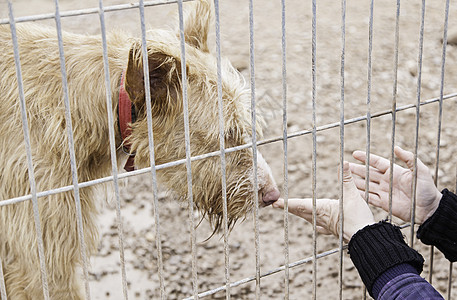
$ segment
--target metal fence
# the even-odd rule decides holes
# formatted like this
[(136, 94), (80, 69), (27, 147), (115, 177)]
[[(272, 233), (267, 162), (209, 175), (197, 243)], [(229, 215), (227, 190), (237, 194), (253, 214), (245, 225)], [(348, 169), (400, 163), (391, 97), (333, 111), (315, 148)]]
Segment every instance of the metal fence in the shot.
[[(415, 110), (416, 124), (414, 153), (417, 164), (420, 107), (435, 103), (439, 104), (439, 121), (437, 131), (435, 181), (436, 185), (438, 180), (441, 126), (443, 101), (457, 97), (457, 93), (444, 95), (444, 84), (449, 6), (449, 0), (447, 0), (444, 16), (443, 44), (441, 62), (441, 82), (439, 96), (431, 99), (421, 100), (421, 82), (424, 33), (425, 0), (422, 1), (417, 67), (417, 102), (397, 107), (397, 80), (400, 27), (400, 0), (397, 0), (397, 9), (395, 19), (395, 49), (394, 74), (391, 98), (391, 109), (372, 113), (371, 104), (373, 22), (375, 1), (371, 1), (369, 20), (369, 34), (368, 45), (366, 114), (349, 120), (345, 118), (345, 66), (346, 44), (346, 0), (341, 1), (341, 23), (340, 110), (339, 122), (318, 126), (316, 119), (316, 20), (316, 0), (311, 1), (312, 17), (311, 39), (312, 47), (312, 129), (289, 132), (287, 124), (288, 118), (287, 111), (288, 99), (286, 42), (286, 0), (281, 0), (282, 16), (282, 105), (283, 135), (259, 141), (256, 136), (256, 94), (254, 46), (254, 1), (249, 0), (250, 64), (250, 77), (252, 124), (252, 142), (244, 145), (225, 149), (223, 134), (222, 104), (221, 45), (219, 8), (219, 1), (215, 0), (215, 13), (216, 49), (218, 72), (218, 98), (220, 122), (220, 151), (191, 157), (188, 119), (186, 59), (184, 40), (183, 0), (157, 0), (109, 6), (104, 6), (101, 0), (98, 8), (91, 8), (60, 12), (59, 1), (55, 0), (55, 13), (14, 18), (12, 2), (8, 2), (9, 19), (0, 20), (0, 24), (10, 24), (13, 41), (24, 135), (26, 145), (31, 194), (11, 199), (2, 199), (0, 206), (12, 205), (25, 201), (32, 201), (37, 235), (44, 298), (49, 300), (47, 272), (45, 263), (41, 228), (37, 202), (40, 198), (73, 190), (77, 205), (77, 220), (81, 243), (86, 298), (91, 299), (88, 271), (88, 260), (83, 236), (79, 192), (81, 188), (112, 182), (115, 188), (116, 208), (119, 239), (119, 248), (124, 299), (128, 298), (127, 276), (124, 260), (124, 231), (121, 220), (121, 211), (119, 187), (119, 180), (141, 174), (150, 174), (153, 183), (152, 190), (154, 196), (156, 239), (161, 298), (166, 299), (162, 257), (161, 234), (158, 206), (157, 170), (185, 164), (187, 172), (189, 203), (189, 226), (191, 234), (192, 256), (192, 296), (186, 299), (202, 298), (225, 290), (227, 300), (231, 297), (230, 289), (255, 280), (256, 286), (256, 299), (260, 298), (261, 278), (283, 272), (285, 285), (284, 298), (289, 299), (289, 270), (312, 261), (312, 298), (317, 299), (317, 260), (332, 255), (339, 255), (339, 299), (343, 298), (343, 253), (346, 248), (341, 235), (338, 248), (318, 253), (317, 248), (317, 237), (316, 222), (313, 223), (313, 251), (312, 256), (293, 262), (289, 262), (289, 223), (287, 210), (288, 188), (288, 140), (299, 136), (311, 135), (313, 147), (312, 156), (312, 168), (313, 214), (316, 215), (317, 133), (334, 128), (339, 128), (340, 136), (340, 152), (339, 159), (341, 167), (344, 159), (345, 125), (361, 122), (366, 124), (366, 151), (369, 157), (371, 146), (371, 121), (375, 118), (391, 115), (391, 169), (394, 162), (394, 149), (396, 133), (396, 116), (398, 111)], [(125, 10), (138, 10), (141, 25), (142, 51), (146, 54), (146, 29), (144, 11), (144, 7), (175, 3), (178, 8), (181, 45), (182, 83), (186, 146), (186, 159), (159, 165), (155, 165), (153, 132), (149, 130), (150, 167), (127, 173), (119, 173), (117, 166), (113, 115), (111, 109), (112, 105), (104, 15), (109, 12)], [(259, 208), (257, 203), (255, 210), (255, 246), (256, 268), (253, 276), (236, 281), (231, 279), (228, 229), (225, 168), (225, 154), (252, 147), (254, 155), (254, 170), (257, 169), (257, 146), (282, 141), (284, 157), (284, 183), (282, 195), (285, 199), (284, 220), (284, 265), (266, 272), (260, 271), (259, 238)], [(37, 193), (35, 181), (25, 103), (15, 23), (54, 19), (58, 35), (66, 120), (71, 162), (73, 184)], [(61, 23), (61, 18), (84, 15), (98, 14), (100, 19), (106, 88), (106, 101), (110, 130), (109, 134), (112, 163), (112, 176), (79, 183), (76, 165), (63, 45)], [(196, 239), (192, 195), (191, 162), (209, 157), (220, 157), (221, 164), (224, 207), (224, 231), (223, 235), (225, 264), (225, 284), (212, 290), (199, 291), (197, 278)], [(149, 76), (145, 76), (145, 82), (148, 126), (152, 128)], [(415, 201), (412, 201), (412, 211), (411, 222), (402, 226), (411, 228), (410, 242), (412, 247), (414, 240)], [(6, 299), (6, 291), (0, 259), (0, 294), (2, 299)], [(451, 300), (452, 262), (449, 267), (447, 297)], [(429, 280), (433, 280), (433, 249), (431, 250)], [(392, 220), (392, 186), (390, 186), (390, 220)], [(144, 73), (148, 73), (147, 57), (143, 56)], [(339, 197), (343, 197), (342, 182), (339, 186)], [(256, 170), (254, 186), (258, 186)], [(416, 191), (416, 181), (414, 181), (413, 195)], [(340, 202), (341, 220), (342, 216), (342, 202)], [(342, 178), (342, 166), (338, 171)]]

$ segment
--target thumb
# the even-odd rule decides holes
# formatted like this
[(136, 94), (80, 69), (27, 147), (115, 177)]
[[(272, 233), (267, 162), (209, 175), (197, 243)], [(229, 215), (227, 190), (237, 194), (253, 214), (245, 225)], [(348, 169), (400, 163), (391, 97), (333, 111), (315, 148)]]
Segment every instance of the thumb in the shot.
[(359, 197), (360, 197), (359, 192), (356, 186), (351, 172), (349, 163), (346, 161), (344, 161), (343, 166), (343, 184), (344, 198), (352, 202)]
[(352, 177), (352, 174), (349, 167), (349, 163), (346, 161), (344, 161), (343, 166), (343, 182), (345, 183), (351, 181)]
[(415, 169), (414, 168), (414, 154), (411, 152), (404, 150), (398, 146), (395, 146), (394, 151), (395, 155), (401, 160), (406, 163), (407, 167), (411, 170)]
[(349, 163), (345, 161), (343, 165), (343, 200), (344, 204), (343, 208), (344, 216), (344, 229), (343, 238), (347, 241), (351, 238), (354, 233), (367, 225), (374, 223), (373, 215), (367, 204), (360, 194), (356, 186), (349, 167)]
[(347, 161), (344, 161), (343, 166), (343, 182), (344, 188), (350, 188), (353, 184), (355, 188), (355, 186), (349, 164)]

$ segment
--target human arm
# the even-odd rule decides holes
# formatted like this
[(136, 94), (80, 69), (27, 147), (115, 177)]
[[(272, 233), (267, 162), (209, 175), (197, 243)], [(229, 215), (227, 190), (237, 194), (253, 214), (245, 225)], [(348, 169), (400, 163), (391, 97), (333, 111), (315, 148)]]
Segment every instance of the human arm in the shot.
[(390, 269), (381, 275), (375, 282), (373, 286), (373, 297), (378, 300), (382, 300), (401, 299), (405, 300), (428, 299), (444, 299), (425, 279), (421, 277), (417, 271), (410, 264), (401, 264)]
[[(442, 299), (438, 292), (427, 282), (419, 276), (422, 270), (424, 261), (423, 257), (415, 250), (409, 247), (405, 242), (399, 227), (384, 221), (360, 229), (352, 238), (348, 246), (348, 251), (351, 259), (367, 289), (371, 296), (377, 299), (424, 299), (416, 296), (421, 295), (426, 295), (431, 297), (426, 299)], [(414, 292), (413, 294), (411, 288), (414, 285)]]

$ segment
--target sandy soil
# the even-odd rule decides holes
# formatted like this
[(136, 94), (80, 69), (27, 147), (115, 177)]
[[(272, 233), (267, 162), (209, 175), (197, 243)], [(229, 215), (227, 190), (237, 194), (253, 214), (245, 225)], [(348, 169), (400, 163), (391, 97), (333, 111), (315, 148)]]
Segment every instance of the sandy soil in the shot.
[[(122, 188), (122, 212), (125, 235), (126, 267), (130, 299), (158, 299), (159, 286), (150, 176), (145, 175), (130, 179)], [(267, 121), (265, 138), (282, 136), (281, 10), (279, 1), (254, 1), (256, 90), (259, 106)], [(287, 71), (288, 131), (292, 133), (312, 128), (311, 29), (312, 12), (310, 1), (287, 0)], [(338, 122), (340, 113), (341, 4), (325, 0), (317, 4), (317, 74), (316, 100), (317, 126)], [(180, 299), (192, 295), (192, 276), (188, 213), (185, 205), (178, 203), (164, 192), (160, 192), (160, 213), (166, 299)], [(345, 76), (345, 115), (346, 119), (367, 115), (367, 88), (369, 1), (356, 0), (347, 2)], [(375, 3), (372, 59), (371, 114), (391, 108), (393, 79), (395, 16), (395, 2), (382, 0)], [(92, 299), (122, 299), (122, 293), (115, 209), (108, 205), (101, 216), (101, 243), (99, 253), (92, 260), (90, 283)], [(398, 106), (417, 102), (417, 64), (419, 40), (420, 2), (408, 0), (401, 3), (400, 45), (398, 79)], [(249, 79), (249, 39), (248, 0), (221, 1), (222, 52)], [(427, 2), (426, 10), (421, 99), (428, 99), (439, 96), (445, 0)], [(198, 290), (203, 291), (225, 285), (223, 239), (218, 235), (204, 243), (211, 231), (204, 220), (197, 230)], [(339, 159), (339, 127), (317, 133), (317, 198), (338, 197), (337, 169)], [(288, 140), (289, 197), (312, 197), (312, 136), (308, 134)], [(284, 264), (284, 217), (281, 211), (265, 208), (260, 213), (260, 253), (262, 273)], [(229, 237), (230, 257), (230, 280), (235, 281), (255, 275), (255, 257), (253, 216), (248, 216), (246, 220), (238, 224)], [(444, 101), (438, 183), (439, 187), (455, 190), (456, 174), (456, 144), (456, 98)], [(438, 126), (438, 104), (421, 106), (418, 155), (430, 168), (435, 169)], [(289, 216), (289, 250), (291, 262), (312, 256), (312, 226), (299, 218)], [(317, 260), (317, 299), (338, 299), (338, 253)], [(390, 154), (392, 118), (388, 115), (371, 120), (371, 152), (386, 156)], [(313, 264), (307, 263), (290, 270), (290, 299), (311, 299)], [(414, 149), (416, 117), (414, 108), (397, 113), (395, 143), (407, 149)], [(352, 150), (366, 148), (366, 122), (345, 125), (345, 159), (351, 160)], [(362, 284), (346, 253), (343, 268), (343, 299), (362, 299)], [(120, 28), (139, 35), (138, 10), (131, 10), (106, 14), (108, 30)], [(283, 189), (284, 165), (282, 142), (278, 142), (259, 147), (271, 166), (279, 186)], [(68, 31), (95, 34), (100, 33), (98, 15), (64, 18), (63, 27)], [(261, 279), (261, 299), (281, 299), (285, 293), (284, 272)], [(447, 46), (444, 94), (457, 92), (457, 47)], [(14, 5), (16, 16), (53, 12), (53, 1), (37, 0), (15, 0)], [(437, 250), (435, 254), (433, 284), (443, 294), (447, 293), (449, 263)], [(154, 27), (166, 26), (176, 10), (176, 5), (147, 8), (147, 22)], [(251, 282), (231, 289), (233, 299), (255, 299), (255, 283)], [(98, 7), (97, 1), (81, 0), (61, 0), (61, 10)], [(318, 235), (317, 246), (319, 253), (339, 246), (336, 238)], [(449, 28), (451, 33), (457, 30), (456, 3), (451, 3)], [(429, 249), (416, 242), (417, 247), (427, 260), (424, 275), (428, 279)], [(0, 17), (7, 18), (5, 1), (1, 1)], [(226, 295), (221, 292), (208, 298), (223, 299)], [(377, 219), (383, 219), (387, 214), (376, 210)], [(105, 5), (120, 4), (121, 0), (105, 1)], [(457, 282), (453, 280), (453, 296), (457, 295)], [(407, 227), (405, 234), (409, 241), (410, 231)]]

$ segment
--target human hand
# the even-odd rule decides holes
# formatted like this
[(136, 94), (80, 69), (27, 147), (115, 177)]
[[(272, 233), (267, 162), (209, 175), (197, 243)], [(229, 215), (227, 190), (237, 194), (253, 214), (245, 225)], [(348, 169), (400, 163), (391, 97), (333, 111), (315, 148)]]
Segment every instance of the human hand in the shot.
[[(405, 221), (411, 221), (411, 215), (412, 183), (413, 178), (414, 156), (412, 152), (406, 151), (397, 146), (394, 150), (395, 155), (402, 161), (406, 163), (408, 169), (402, 167), (394, 163), (393, 172), (392, 209), (393, 215)], [(436, 210), (439, 204), (442, 195), (436, 187), (429, 170), (418, 158), (417, 160), (416, 210), (415, 213), (415, 223), (421, 224), (431, 216)], [(370, 155), (369, 186), (369, 197), (368, 202), (387, 211), (389, 210), (389, 200), (390, 160), (375, 155)], [(350, 167), (352, 172), (361, 178), (355, 178), (355, 183), (361, 194), (365, 199), (365, 183), (366, 167), (362, 165), (350, 163)], [(356, 151), (352, 154), (354, 158), (364, 163), (366, 162), (366, 153), (361, 151)]]
[[(343, 169), (343, 210), (344, 214), (343, 227), (343, 238), (347, 243), (356, 232), (366, 226), (374, 223), (373, 215), (366, 202), (364, 201), (356, 187), (350, 170), (348, 162), (344, 162)], [(316, 219), (317, 231), (324, 234), (332, 234), (339, 237), (340, 229), (340, 225), (339, 200), (331, 199), (316, 199)], [(289, 212), (305, 219), (311, 223), (313, 217), (312, 213), (313, 209), (312, 199), (307, 198), (303, 199), (288, 199), (288, 208)], [(279, 199), (271, 205), (275, 208), (284, 208), (284, 199)]]

